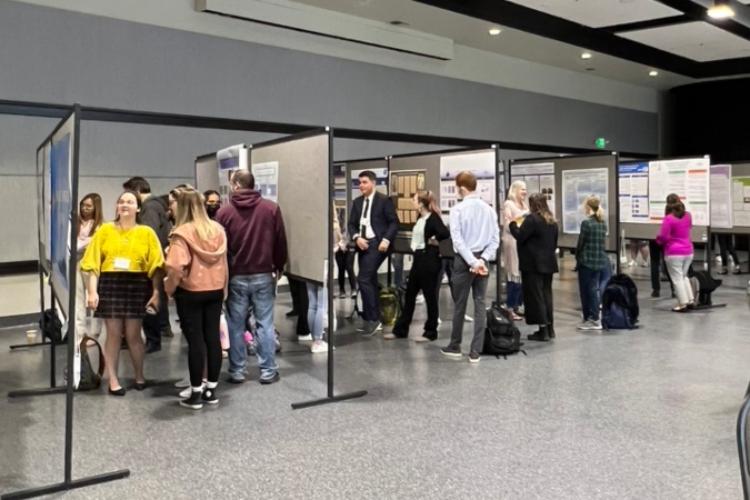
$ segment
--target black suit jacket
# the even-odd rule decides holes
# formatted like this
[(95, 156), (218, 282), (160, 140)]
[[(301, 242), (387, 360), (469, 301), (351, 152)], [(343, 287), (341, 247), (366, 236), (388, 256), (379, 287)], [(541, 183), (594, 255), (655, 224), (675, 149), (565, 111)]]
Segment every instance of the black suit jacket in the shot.
[[(384, 239), (388, 239), (391, 243), (391, 248), (396, 236), (398, 228), (398, 220), (394, 206), (390, 198), (376, 191), (370, 209), (370, 223), (375, 234), (378, 244)], [(353, 241), (355, 240), (354, 235), (359, 235), (361, 227), (360, 220), (364, 206), (364, 197), (360, 196), (354, 200), (350, 212), (348, 224), (348, 229)]]
[(517, 239), (517, 249), (519, 260), (519, 267), (521, 271), (532, 272), (543, 274), (552, 274), (558, 272), (558, 261), (555, 252), (557, 247), (558, 231), (557, 224), (547, 224), (542, 217), (536, 214), (529, 214), (520, 227), (513, 220), (509, 226), (511, 233)]
[(442, 218), (434, 213), (431, 213), (425, 222), (424, 233), (424, 239), (426, 244), (430, 238), (435, 237), (437, 241), (443, 241), (450, 238), (450, 233), (442, 220)]

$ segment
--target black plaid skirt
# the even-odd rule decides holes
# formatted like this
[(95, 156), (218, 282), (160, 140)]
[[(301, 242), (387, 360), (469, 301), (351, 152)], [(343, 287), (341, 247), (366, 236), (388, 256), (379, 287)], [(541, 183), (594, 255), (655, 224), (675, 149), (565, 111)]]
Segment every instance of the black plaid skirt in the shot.
[(152, 284), (146, 273), (126, 272), (105, 272), (100, 275), (98, 286), (99, 302), (94, 317), (113, 319), (128, 318), (144, 318), (146, 306), (152, 292)]

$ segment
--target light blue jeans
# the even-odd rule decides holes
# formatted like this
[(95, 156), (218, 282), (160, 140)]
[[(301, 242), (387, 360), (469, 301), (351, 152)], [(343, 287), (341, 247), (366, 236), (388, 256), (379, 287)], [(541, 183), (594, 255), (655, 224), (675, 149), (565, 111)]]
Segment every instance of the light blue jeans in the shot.
[(308, 305), (307, 319), (313, 340), (321, 340), (323, 337), (323, 333), (328, 307), (327, 290), (324, 286), (310, 283), (307, 283)]
[(229, 375), (236, 378), (243, 378), (245, 374), (247, 358), (247, 353), (244, 335), (248, 310), (251, 305), (257, 323), (256, 340), (256, 351), (261, 379), (267, 379), (273, 377), (277, 371), (278, 367), (275, 360), (275, 332), (273, 320), (273, 315), (275, 296), (275, 279), (271, 273), (233, 276), (230, 280), (228, 297), (226, 302), (227, 322), (230, 337), (229, 364)]

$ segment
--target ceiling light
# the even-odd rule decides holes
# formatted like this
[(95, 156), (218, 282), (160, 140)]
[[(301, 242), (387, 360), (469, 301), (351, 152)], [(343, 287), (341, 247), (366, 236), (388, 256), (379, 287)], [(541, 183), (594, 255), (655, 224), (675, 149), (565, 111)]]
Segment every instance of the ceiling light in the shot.
[(658, 71), (654, 70), (652, 70), (648, 73), (650, 77), (655, 77), (659, 75)]
[(493, 27), (488, 30), (489, 35), (493, 36), (497, 36), (498, 35), (502, 32), (501, 28), (497, 27)]
[(707, 10), (708, 16), (714, 19), (721, 20), (729, 18), (734, 17), (735, 13), (729, 4), (728, 0), (715, 0), (714, 5)]
[(589, 52), (583, 52), (580, 57), (585, 60), (591, 59), (594, 56)]

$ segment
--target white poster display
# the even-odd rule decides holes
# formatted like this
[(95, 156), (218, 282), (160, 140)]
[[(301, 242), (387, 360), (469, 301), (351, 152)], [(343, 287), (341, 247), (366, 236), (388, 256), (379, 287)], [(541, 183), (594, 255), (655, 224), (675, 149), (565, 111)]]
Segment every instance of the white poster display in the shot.
[(729, 229), (733, 228), (732, 211), (733, 213), (731, 165), (714, 165), (710, 167), (710, 223), (711, 227)]
[(648, 189), (649, 167), (648, 163), (644, 162), (630, 164), (621, 164), (618, 169), (619, 185), (620, 221), (630, 223), (649, 223), (649, 193)]
[(563, 170), (562, 175), (562, 219), (563, 233), (572, 234), (580, 234), (580, 224), (586, 217), (582, 208), (587, 196), (594, 195), (599, 197), (605, 220), (608, 220), (608, 168), (597, 168), (595, 169)]
[(548, 206), (553, 215), (556, 216), (556, 199), (554, 176), (554, 162), (541, 162), (539, 163), (512, 165), (512, 173), (511, 182), (518, 180), (525, 181), (528, 194), (540, 193), (545, 194), (547, 198)]
[(692, 158), (649, 162), (649, 217), (652, 222), (661, 221), (664, 217), (664, 210), (667, 196), (672, 193), (677, 194), (685, 205), (687, 210), (691, 213), (694, 226), (708, 226), (710, 222), (709, 202), (710, 196), (710, 162), (708, 158)]
[(445, 156), (440, 157), (440, 205), (441, 211), (446, 212), (458, 201), (458, 193), (455, 184), (455, 178), (462, 170), (471, 172), (477, 177), (477, 192), (481, 198), (491, 206), (495, 206), (495, 179), (496, 157), (494, 150), (473, 153)]
[(750, 177), (732, 177), (732, 217), (734, 226), (750, 227)]
[(252, 173), (254, 177), (256, 190), (260, 192), (263, 198), (278, 203), (278, 175), (279, 165), (278, 161), (271, 161), (262, 163), (252, 164)]
[(383, 194), (388, 195), (388, 168), (382, 167), (384, 168), (364, 169), (356, 169), (350, 171), (350, 181), (351, 199), (353, 200), (360, 196), (361, 194), (359, 190), (359, 177), (360, 173), (366, 170), (372, 171), (376, 177), (376, 191), (380, 192)]
[(219, 175), (219, 192), (223, 203), (227, 202), (231, 193), (231, 177), (234, 172), (238, 170), (248, 170), (248, 148), (242, 144), (241, 144), (222, 149), (217, 152), (217, 160)]

